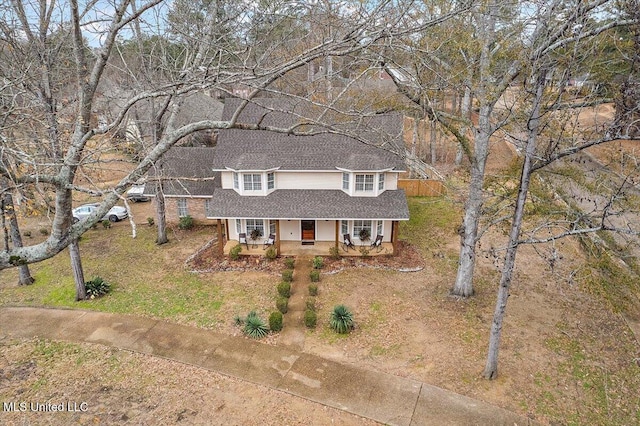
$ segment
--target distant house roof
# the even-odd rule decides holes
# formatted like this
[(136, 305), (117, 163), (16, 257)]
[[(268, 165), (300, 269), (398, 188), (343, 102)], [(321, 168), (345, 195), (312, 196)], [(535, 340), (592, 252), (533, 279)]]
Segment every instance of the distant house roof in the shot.
[[(335, 170), (341, 168), (352, 170), (405, 170), (404, 162), (393, 151), (401, 152), (403, 128), (402, 115), (397, 113), (373, 115), (363, 118), (332, 114), (325, 115), (324, 110), (304, 100), (276, 99), (265, 98), (246, 105), (238, 117), (238, 123), (287, 128), (299, 123), (314, 122), (299, 130), (311, 130), (318, 133), (310, 135), (295, 135), (263, 130), (226, 129), (219, 132), (216, 158), (212, 168), (219, 170), (230, 168), (237, 170), (261, 170), (277, 168), (281, 170)], [(243, 100), (229, 99), (225, 104), (222, 120), (231, 119)], [(331, 131), (316, 122), (327, 122), (334, 127)], [(333, 133), (337, 130), (356, 136), (363, 141), (343, 134)]]
[(377, 197), (352, 197), (340, 190), (277, 190), (266, 196), (242, 196), (230, 189), (215, 188), (214, 201), (210, 215), (213, 217), (226, 218), (249, 217), (259, 219), (323, 219), (327, 220), (350, 219), (363, 219), (409, 220), (409, 214), (404, 190), (394, 190), (386, 191)]
[(163, 183), (163, 191), (166, 196), (212, 196), (216, 187), (221, 187), (219, 173), (214, 173), (211, 167), (216, 149), (207, 147), (172, 147), (149, 172), (149, 181), (145, 186), (144, 195), (155, 195), (155, 187), (154, 178), (162, 175)]

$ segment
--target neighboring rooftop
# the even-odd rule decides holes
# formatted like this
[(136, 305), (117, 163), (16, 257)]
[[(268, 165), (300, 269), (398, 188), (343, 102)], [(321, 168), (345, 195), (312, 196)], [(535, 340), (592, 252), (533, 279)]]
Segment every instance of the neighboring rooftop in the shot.
[(202, 147), (172, 147), (149, 172), (149, 181), (145, 186), (144, 195), (155, 195), (155, 185), (152, 181), (157, 176), (162, 176), (166, 179), (163, 183), (163, 190), (165, 195), (172, 196), (213, 196), (214, 189), (221, 186), (220, 182), (219, 173), (214, 173), (211, 168), (216, 148)]

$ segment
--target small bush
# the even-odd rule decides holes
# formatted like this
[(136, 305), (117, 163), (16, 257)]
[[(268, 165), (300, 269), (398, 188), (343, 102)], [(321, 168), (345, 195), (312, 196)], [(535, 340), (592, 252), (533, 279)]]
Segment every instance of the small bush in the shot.
[(317, 296), (318, 292), (318, 285), (315, 283), (310, 283), (308, 287), (308, 291), (310, 296)]
[(276, 259), (277, 255), (277, 251), (275, 247), (271, 246), (266, 250), (265, 255), (265, 256), (268, 260), (272, 260)]
[(276, 306), (278, 310), (279, 311), (283, 314), (286, 314), (288, 311), (288, 298), (283, 297), (279, 297), (276, 302)]
[(329, 250), (330, 257), (334, 260), (339, 260), (340, 258), (340, 251), (338, 247), (334, 246), (332, 246)]
[(240, 254), (242, 250), (242, 246), (239, 244), (237, 244), (237, 245), (231, 248), (229, 254), (231, 259), (234, 260), (238, 260), (240, 256)]
[(101, 223), (104, 229), (110, 229), (112, 225), (110, 221), (108, 220), (103, 220)]
[(291, 294), (291, 286), (289, 282), (288, 282), (282, 281), (284, 282), (279, 283), (277, 287), (278, 292), (281, 297), (289, 298)]
[(315, 312), (316, 311), (315, 298), (313, 297), (308, 297), (306, 300), (306, 310), (311, 310)]
[(363, 246), (362, 245), (359, 249), (360, 252), (362, 257), (365, 258), (369, 256), (370, 250), (367, 248)]
[(287, 269), (282, 272), (282, 280), (286, 282), (292, 282), (293, 280), (293, 270), (289, 269)]
[(244, 324), (244, 320), (240, 315), (236, 314), (233, 319), (235, 327), (236, 326), (241, 326)]
[(188, 230), (192, 228), (194, 224), (193, 222), (193, 218), (191, 216), (187, 215), (188, 216), (181, 217), (178, 225), (179, 229), (184, 230)]
[(293, 270), (294, 269), (295, 259), (293, 258), (286, 258), (284, 261), (286, 268), (289, 269)]
[(149, 226), (153, 226), (155, 222), (153, 217), (147, 217), (147, 219), (146, 219)]
[(111, 288), (110, 284), (105, 281), (100, 277), (95, 277), (91, 280), (86, 282), (85, 285), (86, 295), (88, 299), (93, 299), (104, 295), (110, 292)]
[(345, 334), (352, 330), (354, 326), (353, 315), (346, 306), (342, 305), (336, 305), (331, 313), (330, 318), (330, 327), (335, 331), (341, 334)]
[(279, 311), (275, 311), (270, 314), (269, 319), (269, 327), (272, 332), (277, 332), (282, 330), (283, 326), (283, 314)]
[(31, 231), (24, 231), (23, 235), (26, 237), (27, 237), (31, 238), (32, 234)]
[(324, 261), (323, 263), (323, 258), (320, 256), (315, 256), (313, 260), (313, 268), (316, 269), (320, 269), (323, 267)]
[(304, 322), (306, 327), (309, 328), (315, 328), (317, 323), (317, 315), (315, 311), (308, 309), (306, 309), (304, 315)]
[(247, 316), (243, 330), (244, 334), (252, 338), (257, 339), (264, 337), (268, 334), (268, 329), (266, 325), (262, 319), (258, 317), (255, 311), (251, 311)]
[(319, 270), (315, 269), (311, 270), (309, 275), (310, 277), (311, 282), (316, 283), (314, 282), (319, 282), (320, 278), (320, 274)]
[(39, 231), (40, 234), (44, 236), (50, 235), (49, 234), (49, 230), (45, 228), (40, 228)]

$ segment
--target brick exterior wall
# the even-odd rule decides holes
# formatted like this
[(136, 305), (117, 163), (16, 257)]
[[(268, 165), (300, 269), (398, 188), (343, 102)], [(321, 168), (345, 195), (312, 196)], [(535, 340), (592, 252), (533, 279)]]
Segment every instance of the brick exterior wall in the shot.
[[(193, 219), (196, 224), (211, 225), (217, 224), (215, 219), (207, 219), (205, 212), (205, 198), (191, 198), (185, 197), (187, 204), (187, 212)], [(178, 198), (170, 197), (165, 197), (165, 204), (166, 210), (165, 212), (167, 223), (177, 224), (179, 222), (178, 209)]]

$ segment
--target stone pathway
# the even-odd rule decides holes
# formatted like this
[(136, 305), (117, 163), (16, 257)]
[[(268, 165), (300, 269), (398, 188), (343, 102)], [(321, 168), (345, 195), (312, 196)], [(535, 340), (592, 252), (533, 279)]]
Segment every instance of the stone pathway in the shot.
[(306, 301), (308, 294), (308, 285), (311, 283), (309, 275), (312, 268), (312, 258), (307, 256), (298, 256), (296, 259), (290, 297), (288, 307), (288, 312), (284, 316), (284, 327), (280, 336), (280, 343), (287, 345), (293, 346), (299, 350), (303, 350), (304, 346), (306, 328), (304, 324), (304, 313), (306, 306)]

